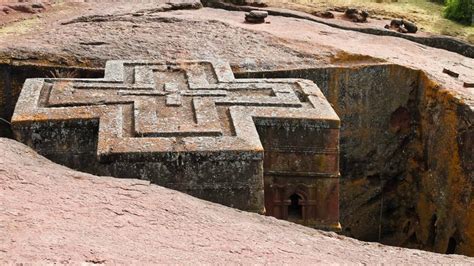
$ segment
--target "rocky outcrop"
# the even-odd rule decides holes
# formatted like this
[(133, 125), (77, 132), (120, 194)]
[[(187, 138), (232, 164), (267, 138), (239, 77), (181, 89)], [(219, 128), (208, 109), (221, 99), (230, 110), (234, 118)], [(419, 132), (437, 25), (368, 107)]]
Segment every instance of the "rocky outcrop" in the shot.
[(245, 264), (280, 263), (320, 264), (325, 263), (375, 264), (382, 263), (405, 264), (437, 263), (466, 265), (474, 263), (474, 259), (457, 255), (447, 256), (359, 241), (331, 233), (327, 233), (257, 214), (241, 212), (234, 209), (203, 201), (181, 193), (156, 186), (144, 181), (94, 176), (77, 172), (52, 163), (21, 144), (11, 140), (0, 138), (0, 230), (0, 263), (61, 263), (127, 264), (186, 263), (241, 263)]

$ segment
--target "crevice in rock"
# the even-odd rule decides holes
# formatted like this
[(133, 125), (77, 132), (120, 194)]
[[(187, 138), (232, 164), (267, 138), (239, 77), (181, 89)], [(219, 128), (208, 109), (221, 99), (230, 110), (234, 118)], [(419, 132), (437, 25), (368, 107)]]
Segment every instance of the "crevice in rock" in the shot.
[(436, 229), (437, 215), (435, 214), (433, 214), (430, 220), (429, 234), (428, 239), (428, 245), (433, 246), (435, 245), (436, 235)]

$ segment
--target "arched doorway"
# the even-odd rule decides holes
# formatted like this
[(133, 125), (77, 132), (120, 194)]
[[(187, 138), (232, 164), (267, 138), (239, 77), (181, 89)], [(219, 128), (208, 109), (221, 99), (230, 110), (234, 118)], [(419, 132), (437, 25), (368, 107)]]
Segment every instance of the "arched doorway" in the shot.
[(299, 195), (295, 193), (289, 197), (290, 203), (288, 206), (288, 219), (291, 220), (299, 220), (303, 219), (303, 209), (302, 204), (303, 198)]

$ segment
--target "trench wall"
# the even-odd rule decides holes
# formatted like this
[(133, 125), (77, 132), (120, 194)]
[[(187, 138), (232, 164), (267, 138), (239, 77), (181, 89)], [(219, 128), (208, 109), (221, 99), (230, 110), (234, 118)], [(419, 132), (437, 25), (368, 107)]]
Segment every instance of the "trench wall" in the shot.
[(0, 137), (13, 137), (9, 124), (4, 121), (5, 120), (10, 121), (13, 112), (24, 82), (28, 78), (61, 77), (65, 78), (70, 77), (77, 77), (90, 78), (103, 77), (103, 70), (94, 68), (78, 67), (50, 66), (43, 66), (23, 64), (0, 64)]
[(430, 80), (425, 74), (421, 72), (419, 90), (420, 98), (419, 107), (421, 111), (420, 123), (419, 140), (415, 147), (418, 157), (413, 158), (408, 166), (408, 170), (411, 174), (409, 186), (416, 188), (417, 195), (414, 208), (418, 219), (413, 221), (419, 223), (418, 229), (414, 233), (422, 246), (426, 246), (437, 252), (457, 253), (474, 256), (474, 162), (473, 158), (474, 146), (474, 106), (470, 106), (441, 89), (439, 85)]
[(240, 77), (283, 77), (304, 78), (312, 80), (317, 84), (331, 103), (341, 119), (341, 200), (340, 204), (341, 222), (344, 234), (366, 241), (378, 241), (386, 244), (424, 249), (444, 253), (457, 253), (474, 256), (474, 194), (473, 159), (473, 107), (460, 102), (428, 78), (423, 72), (397, 65), (374, 65), (373, 66), (335, 67), (282, 71), (236, 73)]

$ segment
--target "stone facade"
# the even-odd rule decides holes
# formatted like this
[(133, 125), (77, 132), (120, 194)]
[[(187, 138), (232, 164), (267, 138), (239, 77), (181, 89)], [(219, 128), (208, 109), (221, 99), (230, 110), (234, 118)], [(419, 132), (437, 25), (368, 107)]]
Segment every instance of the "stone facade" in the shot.
[(30, 79), (25, 82), (12, 119), (12, 126), (16, 139), (27, 144), (51, 160), (85, 172), (124, 178), (140, 178), (208, 200), (245, 210), (266, 213), (273, 216), (320, 228), (339, 229), (339, 118), (316, 85), (310, 81), (301, 79), (235, 79), (229, 65), (223, 62), (188, 61), (177, 62), (111, 61), (107, 63), (104, 79)]

